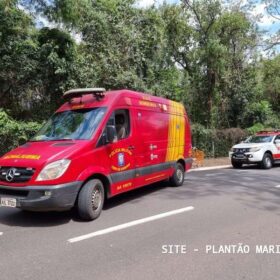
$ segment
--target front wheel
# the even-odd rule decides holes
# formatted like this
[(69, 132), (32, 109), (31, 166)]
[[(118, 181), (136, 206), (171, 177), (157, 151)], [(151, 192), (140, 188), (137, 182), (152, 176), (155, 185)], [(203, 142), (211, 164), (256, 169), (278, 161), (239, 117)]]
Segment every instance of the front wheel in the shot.
[(173, 186), (177, 187), (183, 185), (184, 181), (185, 172), (184, 168), (182, 164), (178, 162), (177, 164), (176, 162), (175, 170), (172, 176), (171, 178), (170, 176), (170, 184)]
[(270, 169), (272, 167), (273, 163), (272, 157), (269, 153), (265, 153), (263, 157), (263, 159), (261, 163), (261, 167), (264, 169)]
[(82, 188), (79, 194), (77, 206), (79, 215), (82, 219), (87, 220), (93, 220), (99, 217), (101, 213), (103, 207), (105, 196), (104, 189), (103, 185), (101, 181), (97, 179), (93, 179), (93, 180), (88, 181)]

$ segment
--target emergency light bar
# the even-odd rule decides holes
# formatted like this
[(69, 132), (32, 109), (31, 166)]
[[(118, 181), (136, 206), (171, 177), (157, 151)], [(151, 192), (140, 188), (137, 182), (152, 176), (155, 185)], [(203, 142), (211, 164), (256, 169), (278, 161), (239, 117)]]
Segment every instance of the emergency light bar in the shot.
[(276, 129), (274, 130), (266, 130), (258, 131), (257, 134), (272, 134), (280, 132), (280, 129)]
[(93, 94), (96, 99), (99, 100), (104, 97), (105, 88), (81, 88), (77, 89), (73, 89), (66, 91), (63, 95), (64, 98), (67, 99), (71, 100), (71, 99), (76, 97), (80, 97), (87, 94)]

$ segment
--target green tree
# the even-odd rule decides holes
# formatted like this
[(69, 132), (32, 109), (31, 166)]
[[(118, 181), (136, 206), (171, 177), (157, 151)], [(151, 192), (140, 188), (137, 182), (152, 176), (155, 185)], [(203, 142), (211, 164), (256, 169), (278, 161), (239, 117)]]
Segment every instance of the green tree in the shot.
[(257, 73), (252, 71), (254, 59), (257, 34), (254, 25), (250, 23), (245, 14), (239, 10), (234, 9), (227, 11), (222, 7), (220, 1), (211, 0), (203, 1), (183, 1), (183, 10), (176, 6), (169, 10), (167, 19), (168, 23), (167, 34), (171, 43), (170, 54), (176, 62), (186, 73), (186, 78), (185, 83), (188, 87), (189, 96), (187, 99), (190, 105), (192, 120), (210, 127), (216, 127), (221, 126), (226, 127), (242, 125), (241, 115), (246, 105), (243, 100), (249, 100), (258, 95), (257, 77)]
[(35, 28), (32, 17), (18, 7), (18, 1), (14, 0), (12, 1), (0, 1), (0, 103), (0, 107), (10, 111), (12, 116), (19, 119), (27, 119), (34, 118), (45, 119), (58, 105), (61, 101), (62, 92), (76, 85), (76, 78), (77, 72), (76, 63), (77, 57), (76, 44), (71, 36), (68, 32), (54, 28), (53, 29), (45, 28), (39, 30)]
[[(2, 107), (11, 110), (13, 116), (31, 117), (30, 111), (42, 120), (60, 104), (63, 91), (73, 87), (83, 87), (102, 86), (108, 89), (128, 88), (151, 93), (184, 102), (193, 122), (203, 124), (206, 128), (242, 126), (251, 126), (260, 121), (268, 122), (269, 118), (260, 119), (262, 111), (266, 116), (278, 108), (277, 79), (271, 84), (261, 77), (273, 78), (268, 68), (277, 70), (277, 62), (268, 61), (264, 63), (264, 67), (260, 68), (259, 55), (256, 46), (260, 35), (246, 13), (236, 6), (225, 8), (220, 0), (183, 0), (180, 4), (155, 6), (143, 9), (135, 7), (133, 0), (83, 0), (79, 1), (69, 0), (15, 0), (0, 2), (3, 6), (0, 23), (5, 35), (1, 41), (0, 94), (8, 97), (1, 99)], [(36, 29), (33, 18), (29, 14), (46, 16), (56, 28)], [(18, 9), (18, 3), (22, 4), (29, 12)], [(78, 35), (81, 40), (77, 43), (73, 34)], [(11, 25), (17, 28), (10, 33)], [(268, 106), (256, 106), (260, 104)]]
[[(76, 82), (75, 78), (76, 74), (76, 62), (77, 56), (76, 45), (72, 37), (67, 32), (54, 28), (52, 29), (44, 28), (39, 30), (37, 38), (38, 42), (38, 58), (40, 62), (37, 69), (37, 76), (41, 83), (40, 91), (41, 95), (36, 105), (37, 109), (41, 107), (40, 112), (43, 108), (43, 112), (47, 110), (48, 114), (52, 113), (62, 102), (62, 93), (75, 86)], [(46, 104), (49, 104), (46, 109)]]
[(277, 56), (271, 59), (267, 59), (263, 61), (263, 79), (264, 89), (265, 95), (270, 102), (274, 111), (279, 115), (280, 105), (280, 55)]
[(33, 78), (36, 77), (36, 69), (38, 64), (37, 53), (38, 48), (36, 42), (34, 39), (36, 32), (31, 17), (27, 15), (24, 11), (19, 10), (17, 6), (17, 1), (13, 0), (9, 1), (2, 1), (0, 3), (0, 107), (11, 110), (14, 116), (18, 116), (21, 112), (20, 108), (24, 105), (24, 99), (27, 98), (28, 94), (36, 85), (36, 80)]

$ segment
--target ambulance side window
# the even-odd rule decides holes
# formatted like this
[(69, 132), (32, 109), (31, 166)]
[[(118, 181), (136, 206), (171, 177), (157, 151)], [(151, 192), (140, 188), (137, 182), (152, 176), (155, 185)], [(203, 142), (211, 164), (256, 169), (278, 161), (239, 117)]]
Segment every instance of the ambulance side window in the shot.
[[(122, 110), (117, 110), (113, 112), (108, 121), (106, 125), (106, 127), (110, 125), (111, 126), (115, 126), (117, 135), (117, 141), (127, 138), (130, 134), (130, 123), (129, 110), (125, 109), (120, 109)], [(106, 129), (105, 129), (102, 134), (98, 142), (97, 147), (99, 147), (107, 144), (106, 139)]]
[(115, 117), (114, 112), (110, 117), (110, 118), (107, 123), (106, 126), (111, 125), (115, 126)]
[(114, 112), (115, 116), (115, 123), (117, 134), (117, 139), (120, 140), (124, 139), (128, 137), (130, 133), (130, 123), (129, 112), (127, 109), (123, 109), (121, 110), (117, 110)]

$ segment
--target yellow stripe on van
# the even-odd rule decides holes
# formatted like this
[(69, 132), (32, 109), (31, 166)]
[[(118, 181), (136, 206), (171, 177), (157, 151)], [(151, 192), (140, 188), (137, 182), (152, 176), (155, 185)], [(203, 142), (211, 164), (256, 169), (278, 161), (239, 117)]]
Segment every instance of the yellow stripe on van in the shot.
[(176, 161), (180, 158), (184, 158), (185, 133), (185, 127), (184, 108), (182, 104), (172, 101), (170, 101), (169, 119), (168, 138), (167, 152), (166, 157), (166, 161)]

